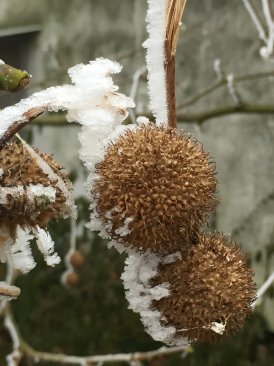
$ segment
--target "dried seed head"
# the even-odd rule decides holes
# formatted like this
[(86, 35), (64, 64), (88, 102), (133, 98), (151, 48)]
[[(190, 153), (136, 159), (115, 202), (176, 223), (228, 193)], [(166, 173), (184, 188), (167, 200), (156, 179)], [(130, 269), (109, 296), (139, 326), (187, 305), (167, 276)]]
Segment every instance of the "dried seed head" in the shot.
[(75, 287), (79, 284), (80, 278), (79, 274), (74, 271), (70, 270), (67, 270), (62, 274), (61, 281), (63, 285), (70, 288)]
[(147, 250), (154, 252), (171, 253), (180, 248), (175, 243), (186, 243), (206, 221), (208, 213), (214, 209), (217, 202), (213, 195), (216, 189), (215, 166), (209, 160), (208, 154), (204, 152), (202, 145), (185, 134), (181, 134), (177, 130), (163, 127), (157, 127), (151, 124), (139, 126), (136, 130), (129, 130), (114, 143), (109, 146), (103, 161), (96, 166), (96, 173), (98, 177), (94, 184), (92, 189), (96, 202), (96, 212), (103, 223), (109, 235), (120, 243), (143, 252)]
[(246, 318), (251, 312), (251, 305), (255, 298), (255, 286), (252, 279), (253, 275), (239, 246), (223, 235), (214, 234), (208, 237), (200, 235), (198, 244), (185, 248), (181, 260), (170, 264), (160, 266), (158, 274), (152, 281), (153, 286), (168, 282), (170, 286), (170, 295), (152, 303), (153, 307), (162, 314), (162, 326), (172, 325), (176, 327), (178, 337), (187, 337), (190, 342), (196, 342), (215, 341), (226, 335), (232, 334), (242, 328)]
[(79, 268), (83, 267), (83, 266), (85, 262), (85, 257), (80, 251), (76, 250), (74, 252), (73, 251), (69, 257), (69, 261), (71, 265), (75, 268)]
[(0, 223), (14, 224), (45, 227), (49, 221), (68, 214), (69, 208), (66, 203), (66, 198), (57, 183), (57, 178), (61, 178), (65, 185), (70, 188), (70, 183), (67, 177), (62, 171), (62, 166), (55, 162), (52, 157), (46, 154), (42, 154), (35, 150), (39, 157), (43, 159), (44, 164), (49, 166), (54, 173), (56, 180), (52, 179), (40, 166), (35, 159), (29, 152), (22, 143), (10, 142), (0, 152), (0, 166), (1, 170), (0, 179)]

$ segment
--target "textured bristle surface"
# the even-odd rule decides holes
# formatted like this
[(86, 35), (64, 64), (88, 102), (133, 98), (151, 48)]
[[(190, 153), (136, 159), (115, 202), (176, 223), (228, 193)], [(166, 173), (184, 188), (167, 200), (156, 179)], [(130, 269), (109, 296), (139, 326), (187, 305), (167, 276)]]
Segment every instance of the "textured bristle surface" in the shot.
[(187, 337), (190, 342), (213, 342), (227, 335), (233, 334), (243, 327), (246, 318), (251, 312), (251, 305), (256, 296), (255, 285), (252, 278), (253, 274), (246, 261), (245, 256), (237, 244), (230, 239), (218, 234), (214, 234), (210, 236), (199, 235), (199, 244), (187, 247), (182, 254), (182, 259), (170, 264), (160, 266), (158, 274), (152, 281), (152, 286), (168, 282), (170, 286), (170, 295), (154, 302), (153, 307), (162, 314), (163, 324), (175, 326), (178, 337)]
[[(0, 223), (12, 223), (22, 225), (28, 225), (33, 226), (38, 225), (42, 227), (47, 225), (50, 220), (56, 219), (63, 214), (64, 206), (66, 199), (58, 187), (49, 179), (48, 175), (44, 173), (33, 158), (21, 143), (10, 142), (0, 151), (0, 167), (2, 170), (0, 177), (0, 187), (2, 196), (0, 200)], [(48, 200), (46, 196), (35, 197), (34, 199), (30, 199), (27, 188), (31, 186), (39, 186), (43, 188), (51, 188), (55, 190), (55, 197), (53, 201)], [(65, 182), (69, 182), (67, 177), (62, 171), (63, 167), (54, 161), (52, 157), (44, 153), (40, 153), (36, 150), (39, 154), (57, 175), (62, 178)], [(15, 193), (19, 186), (23, 189), (20, 194)], [(3, 199), (3, 193), (11, 189), (10, 193), (5, 194), (5, 199)]]
[(187, 135), (170, 128), (158, 127), (151, 125), (143, 125), (132, 131), (128, 131), (115, 142), (109, 146), (103, 161), (96, 166), (96, 173), (98, 177), (93, 187), (93, 191), (97, 204), (96, 209), (100, 219), (104, 222), (110, 236), (126, 246), (129, 246), (141, 251), (151, 250), (152, 252), (171, 253), (181, 248), (177, 243), (187, 244), (207, 220), (208, 213), (216, 207), (217, 201), (214, 197), (217, 181), (215, 177), (215, 165), (209, 161), (209, 155), (203, 150), (202, 145)]

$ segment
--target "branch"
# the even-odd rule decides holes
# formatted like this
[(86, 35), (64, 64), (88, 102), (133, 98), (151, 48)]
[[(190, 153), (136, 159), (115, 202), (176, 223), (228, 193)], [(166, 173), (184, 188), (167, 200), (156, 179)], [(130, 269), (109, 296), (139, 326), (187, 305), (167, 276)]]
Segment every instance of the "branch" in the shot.
[(178, 115), (178, 120), (181, 122), (196, 122), (200, 124), (210, 119), (215, 119), (213, 118), (221, 117), (232, 114), (274, 114), (274, 105), (268, 104), (249, 104), (245, 103), (245, 104), (226, 106), (221, 107), (210, 110), (203, 111), (199, 113), (187, 114), (188, 113)]
[[(183, 103), (179, 104), (176, 109), (182, 109), (194, 104), (204, 97), (210, 94), (218, 89), (218, 88), (227, 86), (227, 79), (228, 78), (224, 77), (219, 80), (213, 83), (202, 91), (198, 93), (194, 96), (190, 98)], [(273, 77), (274, 75), (274, 71), (269, 71), (265, 72), (259, 72), (251, 74), (248, 74), (236, 77), (235, 75), (234, 80), (234, 84), (238, 83), (238, 82), (255, 80), (257, 79), (269, 77)]]
[(3, 90), (9, 92), (16, 92), (22, 89), (29, 83), (31, 76), (25, 71), (20, 70), (6, 64), (2, 61), (0, 59), (0, 90)]
[(24, 113), (23, 112), (22, 118), (18, 120), (13, 122), (5, 132), (0, 138), (0, 151), (2, 150), (6, 143), (13, 136), (21, 129), (25, 126), (32, 120), (43, 113), (43, 112), (47, 110), (47, 106), (40, 106), (42, 107), (32, 108), (30, 109)]
[(257, 293), (257, 299), (253, 302), (252, 306), (253, 310), (257, 304), (261, 301), (261, 298), (268, 289), (272, 284), (274, 281), (274, 272), (272, 272), (272, 273), (265, 282), (260, 288)]
[(191, 347), (189, 346), (162, 347), (158, 349), (153, 351), (143, 352), (137, 352), (125, 354), (117, 354), (99, 355), (83, 357), (61, 354), (57, 354), (44, 352), (40, 352), (33, 349), (25, 343), (21, 345), (21, 352), (26, 355), (39, 362), (45, 361), (48, 362), (52, 362), (69, 365), (71, 364), (78, 365), (88, 365), (100, 363), (106, 364), (107, 363), (111, 363), (126, 362), (128, 363), (142, 361), (148, 361), (158, 357), (164, 356), (172, 354), (186, 351), (190, 351)]
[(179, 35), (180, 26), (181, 18), (185, 8), (186, 0), (170, 0), (167, 9), (167, 24), (166, 28), (165, 49), (165, 61), (166, 83), (167, 96), (168, 116), (168, 126), (175, 128), (177, 127), (176, 110), (176, 104), (175, 81), (175, 64), (176, 48)]

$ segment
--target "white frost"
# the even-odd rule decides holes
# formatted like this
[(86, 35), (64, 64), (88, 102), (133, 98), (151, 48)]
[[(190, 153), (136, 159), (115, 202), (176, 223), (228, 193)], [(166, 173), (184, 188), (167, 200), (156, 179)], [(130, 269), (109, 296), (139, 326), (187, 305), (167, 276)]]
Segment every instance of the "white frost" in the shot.
[(122, 278), (126, 292), (126, 297), (129, 303), (129, 308), (133, 310), (134, 312), (139, 313), (146, 330), (155, 340), (163, 342), (170, 345), (180, 345), (188, 343), (186, 338), (176, 336), (176, 328), (173, 326), (163, 326), (160, 321), (165, 319), (159, 311), (152, 309), (152, 304), (153, 300), (160, 300), (161, 298), (169, 296), (169, 283), (163, 283), (151, 288), (150, 281), (151, 279), (156, 276), (159, 264), (162, 260), (162, 258), (154, 254), (136, 255), (131, 255), (127, 258), (124, 273), (122, 274)]
[(21, 141), (32, 157), (36, 162), (40, 169), (48, 176), (49, 180), (55, 183), (55, 186), (59, 188), (65, 197), (66, 199), (66, 204), (68, 212), (65, 214), (69, 213), (72, 217), (76, 217), (77, 215), (76, 206), (75, 206), (71, 191), (69, 190), (67, 186), (64, 182), (53, 170), (43, 158), (33, 149), (22, 139), (21, 140)]
[(38, 197), (45, 196), (50, 202), (54, 202), (56, 198), (56, 190), (52, 187), (50, 186), (46, 187), (41, 184), (33, 185), (32, 184), (26, 187), (27, 194), (31, 201), (34, 197)]
[(17, 269), (24, 273), (26, 273), (33, 269), (36, 265), (31, 252), (30, 245), (30, 241), (35, 237), (30, 233), (30, 229), (26, 228), (22, 228), (22, 227), (18, 225), (16, 231), (16, 239), (14, 243), (10, 248), (11, 260), (13, 268)]
[(40, 251), (43, 255), (48, 266), (54, 266), (60, 263), (61, 260), (57, 253), (54, 252), (54, 243), (49, 233), (42, 229), (38, 226), (37, 225), (34, 231), (35, 235), (37, 239), (37, 245)]
[(147, 30), (149, 34), (149, 38), (145, 41), (143, 45), (147, 50), (146, 58), (148, 71), (148, 89), (150, 100), (150, 107), (154, 116), (155, 116), (157, 124), (167, 124), (168, 119), (167, 106), (166, 83), (166, 76), (164, 67), (165, 61), (165, 51), (164, 47), (166, 28), (166, 12), (167, 0), (148, 0), (147, 25)]

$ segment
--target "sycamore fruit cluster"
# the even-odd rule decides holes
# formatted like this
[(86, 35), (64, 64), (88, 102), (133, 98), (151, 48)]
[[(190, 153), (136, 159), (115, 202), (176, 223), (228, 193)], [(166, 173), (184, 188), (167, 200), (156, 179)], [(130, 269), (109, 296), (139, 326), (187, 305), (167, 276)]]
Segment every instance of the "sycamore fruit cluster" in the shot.
[[(208, 215), (217, 207), (215, 166), (199, 142), (188, 135), (171, 128), (158, 126), (150, 123), (140, 125), (134, 129), (129, 129), (108, 146), (103, 160), (96, 165), (95, 173), (97, 177), (92, 188), (92, 193), (95, 199), (97, 215), (110, 238), (132, 256), (145, 262), (148, 254), (162, 259), (157, 263), (157, 272), (151, 269), (148, 282), (141, 279), (147, 275), (141, 270), (135, 272), (133, 267), (127, 271), (132, 278), (136, 275), (136, 294), (129, 288), (131, 295), (127, 297), (132, 309), (142, 314), (156, 312), (151, 315), (151, 324), (157, 313), (160, 327), (150, 324), (145, 314), (143, 320), (148, 332), (156, 339), (166, 339), (155, 334), (173, 328), (173, 337), (176, 341), (166, 343), (177, 344), (186, 339), (190, 342), (214, 341), (225, 335), (232, 334), (241, 328), (251, 311), (251, 305), (255, 297), (255, 287), (252, 279), (253, 275), (239, 246), (229, 238), (217, 233), (206, 235), (203, 231), (208, 221)], [(160, 289), (164, 288), (163, 294), (148, 298), (147, 294)], [(137, 310), (136, 303), (147, 302), (145, 312)], [(174, 260), (168, 261), (164, 259), (175, 254)], [(143, 288), (138, 293), (138, 286)], [(168, 288), (168, 295), (166, 291), (166, 283)]]

